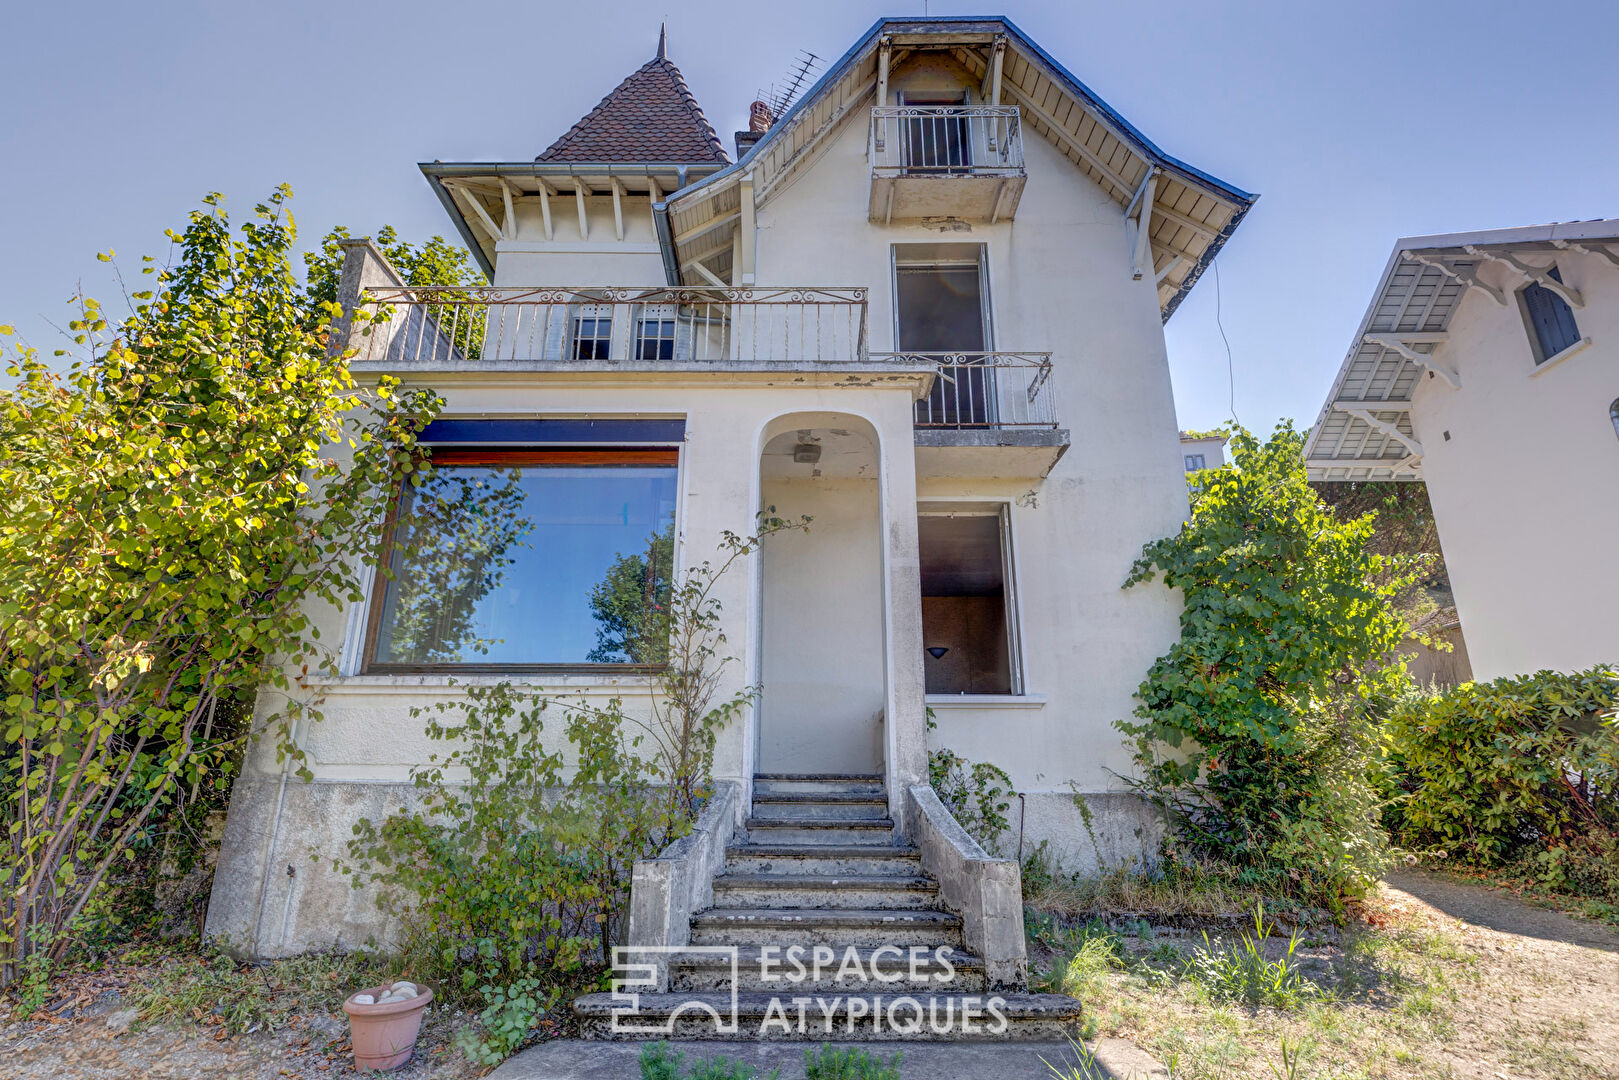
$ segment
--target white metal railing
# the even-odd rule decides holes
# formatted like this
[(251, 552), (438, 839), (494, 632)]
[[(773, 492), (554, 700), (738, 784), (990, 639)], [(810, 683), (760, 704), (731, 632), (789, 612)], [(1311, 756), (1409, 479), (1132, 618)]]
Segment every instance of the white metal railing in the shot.
[(929, 395), (915, 403), (915, 426), (922, 428), (969, 429), (1056, 428), (1057, 422), (1051, 386), (1052, 366), (1050, 353), (1024, 352), (905, 352), (879, 355), (887, 361), (932, 364), (938, 373)]
[(943, 106), (903, 105), (872, 107), (869, 153), (872, 169), (891, 175), (965, 175), (1022, 172), (1024, 165), (1018, 106)]
[(667, 288), (391, 287), (365, 289), (361, 305), (374, 316), (357, 341), (360, 361), (412, 367), (452, 367), (471, 362), (544, 361), (590, 363), (769, 363), (793, 361), (855, 361), (867, 358), (867, 289), (850, 287), (743, 288), (697, 287)]

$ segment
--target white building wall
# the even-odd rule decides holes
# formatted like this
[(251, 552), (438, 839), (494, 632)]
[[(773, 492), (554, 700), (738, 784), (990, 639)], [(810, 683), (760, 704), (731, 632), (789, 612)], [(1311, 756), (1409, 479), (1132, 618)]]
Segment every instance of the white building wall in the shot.
[[(1462, 388), (1455, 391), (1436, 378), (1424, 379), (1413, 400), (1413, 429), (1424, 450), (1423, 466), (1475, 679), (1482, 680), (1545, 669), (1572, 671), (1619, 660), (1619, 442), (1608, 410), (1619, 394), (1619, 270), (1598, 256), (1565, 251), (1555, 258), (1565, 283), (1582, 292), (1586, 306), (1573, 312), (1580, 331), (1592, 344), (1537, 368), (1514, 291), (1522, 280), (1487, 265), (1482, 276), (1503, 288), (1511, 301), (1505, 308), (1478, 290), (1469, 290), (1452, 319), (1440, 356), (1457, 364)], [(1524, 253), (1524, 262), (1546, 267), (1552, 256)]]
[[(1101, 807), (1122, 791), (1133, 764), (1114, 723), (1133, 714), (1133, 693), (1151, 665), (1178, 636), (1179, 597), (1158, 585), (1120, 589), (1143, 544), (1176, 531), (1186, 516), (1187, 496), (1161, 321), (1151, 278), (1132, 280), (1123, 210), (1044, 139), (1026, 131), (1027, 184), (1014, 221), (991, 225), (956, 221), (883, 225), (868, 221), (869, 183), (864, 115), (859, 112), (826, 145), (816, 165), (773, 198), (759, 214), (758, 266), (760, 283), (870, 284), (871, 351), (893, 349), (892, 245), (902, 243), (986, 244), (995, 349), (1052, 352), (1057, 420), (1071, 435), (1071, 447), (1044, 481), (920, 479), (917, 499), (952, 502), (967, 499), (1010, 504), (1026, 693), (1020, 698), (963, 702), (929, 698), (937, 724), (928, 742), (1006, 769), (1025, 798), (1024, 847), (1046, 838), (1074, 866), (1094, 865), (1096, 852), (1070, 799), (1075, 788)], [(1126, 815), (1105, 848), (1111, 858), (1140, 852), (1134, 817)]]

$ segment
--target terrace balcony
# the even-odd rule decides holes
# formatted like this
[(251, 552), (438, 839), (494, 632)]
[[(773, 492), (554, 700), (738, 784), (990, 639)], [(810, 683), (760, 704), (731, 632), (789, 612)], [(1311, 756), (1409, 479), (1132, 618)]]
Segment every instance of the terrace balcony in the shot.
[(1018, 106), (902, 105), (873, 107), (868, 151), (871, 173), (869, 216), (875, 222), (941, 217), (992, 223), (1013, 219), (1026, 181), (1020, 119)]
[(592, 377), (614, 371), (682, 376), (701, 369), (791, 382), (910, 381), (931, 375), (915, 404), (915, 438), (918, 473), (923, 476), (1041, 477), (1068, 447), (1068, 432), (1057, 425), (1051, 354), (1032, 352), (868, 352), (867, 290), (857, 287), (726, 288), (722, 287), (643, 288), (457, 287), (372, 286), (360, 292), (360, 308), (368, 315), (350, 342), (357, 347), (354, 369), (406, 373), (532, 371)]

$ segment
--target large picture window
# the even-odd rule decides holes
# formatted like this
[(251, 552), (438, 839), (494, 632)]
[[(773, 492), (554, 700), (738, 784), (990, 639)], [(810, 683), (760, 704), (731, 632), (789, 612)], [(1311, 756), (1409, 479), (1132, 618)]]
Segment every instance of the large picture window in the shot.
[(667, 628), (663, 621), (672, 571), (677, 469), (675, 450), (606, 450), (488, 451), (436, 450), (426, 477), (405, 486), (384, 552), (392, 578), (380, 581), (372, 612), (369, 670), (507, 666), (548, 668), (600, 665), (656, 665), (667, 657)]

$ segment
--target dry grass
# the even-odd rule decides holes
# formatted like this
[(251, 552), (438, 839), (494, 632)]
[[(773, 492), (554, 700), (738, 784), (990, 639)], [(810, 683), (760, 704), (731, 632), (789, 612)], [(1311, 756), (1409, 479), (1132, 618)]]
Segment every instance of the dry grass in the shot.
[[(1069, 910), (1090, 916), (1102, 904), (1128, 898), (1130, 911), (1166, 911), (1179, 916), (1222, 913), (1208, 890), (1118, 881), (1087, 888), (1048, 889), (1030, 897), (1033, 905), (1055, 898), (1057, 908), (1031, 912), (1031, 963), (1046, 987), (1072, 993), (1088, 1006), (1087, 1035), (1127, 1037), (1171, 1066), (1175, 1080), (1227, 1080), (1275, 1076), (1298, 1080), (1415, 1080), (1419, 1078), (1561, 1080), (1619, 1077), (1619, 1022), (1612, 1019), (1607, 984), (1619, 978), (1619, 955), (1575, 935), (1552, 938), (1543, 921), (1514, 933), (1509, 911), (1488, 914), (1488, 926), (1463, 921), (1405, 892), (1385, 888), (1347, 928), (1317, 925), (1292, 935), (1275, 934), (1261, 942), (1235, 928), (1209, 935), (1146, 921), (1066, 919)], [(1293, 981), (1286, 996), (1244, 993), (1244, 972), (1262, 972), (1284, 962)], [(1238, 890), (1211, 894), (1234, 906), (1247, 898)]]

